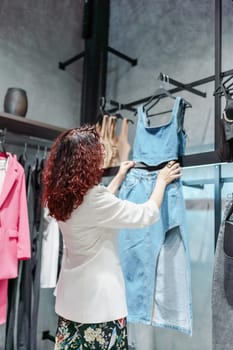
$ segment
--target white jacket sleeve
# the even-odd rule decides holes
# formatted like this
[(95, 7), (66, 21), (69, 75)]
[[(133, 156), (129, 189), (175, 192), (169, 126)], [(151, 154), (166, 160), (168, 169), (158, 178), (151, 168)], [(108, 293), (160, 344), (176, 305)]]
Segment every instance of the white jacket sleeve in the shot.
[(96, 225), (103, 227), (120, 228), (139, 228), (151, 225), (159, 219), (159, 210), (157, 206), (153, 201), (149, 200), (142, 204), (137, 204), (126, 200), (122, 200), (118, 198), (113, 194), (106, 188), (98, 185), (90, 204), (91, 208), (93, 211), (93, 216), (96, 222)]

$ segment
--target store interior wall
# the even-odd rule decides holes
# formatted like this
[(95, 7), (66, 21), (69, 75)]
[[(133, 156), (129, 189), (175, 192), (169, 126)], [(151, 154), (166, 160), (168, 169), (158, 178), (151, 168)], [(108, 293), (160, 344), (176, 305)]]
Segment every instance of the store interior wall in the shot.
[(53, 0), (44, 1), (30, 0), (22, 1), (14, 0), (1, 0), (0, 5), (0, 109), (2, 112), (5, 93), (9, 87), (19, 87), (26, 90), (28, 97), (28, 107), (27, 118), (67, 128), (78, 126), (80, 122), (80, 106), (82, 75), (82, 61), (78, 62), (64, 71), (58, 69), (58, 62), (66, 60), (83, 50), (83, 41), (81, 37), (82, 0), (76, 0), (61, 1)]
[[(111, 11), (109, 45), (114, 48), (138, 60), (138, 65), (133, 67), (128, 63), (109, 53), (107, 85), (107, 97), (125, 103), (151, 95), (161, 84), (157, 78), (160, 71), (181, 82), (186, 83), (214, 74), (214, 1), (196, 2), (189, 0), (157, 0), (111, 0)], [(79, 125), (82, 76), (82, 60), (70, 65), (65, 72), (58, 69), (58, 62), (69, 58), (83, 50), (83, 41), (81, 35), (82, 1), (71, 0), (61, 1), (55, 0), (35, 1), (2, 0), (0, 4), (0, 109), (2, 109), (4, 96), (8, 87), (16, 86), (24, 88), (27, 92), (29, 101), (28, 118), (63, 127), (73, 127)], [(214, 224), (213, 205), (214, 191), (213, 186), (209, 185), (202, 191), (185, 187), (184, 191), (186, 202), (195, 196), (200, 205), (188, 207), (187, 219), (190, 230), (190, 244), (192, 263), (192, 272), (194, 307), (194, 333), (192, 338), (174, 331), (141, 326), (136, 339), (131, 329), (132, 346), (136, 342), (137, 350), (141, 350), (140, 343), (146, 337), (143, 350), (178, 349), (211, 349), (211, 282), (214, 252)], [(214, 100), (213, 96), (214, 84), (210, 83), (197, 88), (208, 93), (206, 99), (184, 91), (179, 94), (189, 100), (194, 107), (185, 114), (185, 126), (188, 136), (187, 153), (196, 153), (213, 149), (214, 137)], [(38, 349), (53, 349), (53, 342), (41, 340), (42, 330), (48, 330), (54, 335), (56, 327), (56, 316), (54, 312), (54, 298), (52, 290), (41, 290), (38, 335)], [(231, 0), (225, 0), (223, 4), (223, 70), (232, 69), (232, 50), (231, 40), (233, 25), (233, 4)], [(203, 174), (203, 168), (184, 169), (183, 179), (194, 179)], [(133, 143), (137, 117), (132, 112), (124, 111), (123, 115), (134, 119), (135, 124), (130, 126), (129, 135), (130, 143)], [(204, 170), (204, 176), (210, 176), (211, 169)], [(3, 334), (0, 328), (0, 349), (3, 341)], [(164, 87), (173, 88), (171, 84)]]
[[(210, 0), (198, 2), (190, 0), (164, 1), (143, 0), (139, 1), (120, 0), (111, 2), (110, 46), (123, 52), (131, 57), (138, 59), (138, 65), (133, 67), (128, 63), (109, 53), (109, 67), (107, 96), (123, 103), (130, 102), (151, 95), (162, 84), (157, 78), (160, 71), (183, 83), (189, 83), (214, 74), (214, 1)], [(214, 150), (214, 82), (195, 87), (208, 94), (205, 98), (183, 91), (178, 94), (190, 101), (193, 107), (186, 111), (185, 122), (185, 128), (188, 134), (187, 149), (188, 154)], [(233, 8), (231, 0), (222, 1), (223, 11), (223, 34), (222, 38), (223, 44), (222, 70), (232, 69), (232, 48), (230, 44), (233, 27)], [(131, 141), (133, 140), (135, 129), (131, 127)], [(174, 88), (172, 84), (166, 84), (165, 89)], [(125, 115), (133, 115), (125, 110)]]

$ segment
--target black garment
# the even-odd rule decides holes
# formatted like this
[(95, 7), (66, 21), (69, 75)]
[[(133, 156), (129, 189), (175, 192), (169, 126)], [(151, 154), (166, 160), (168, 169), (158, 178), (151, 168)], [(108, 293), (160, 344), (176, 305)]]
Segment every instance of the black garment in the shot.
[(28, 176), (28, 197), (29, 221), (31, 240), (31, 259), (27, 261), (23, 261), (22, 272), (22, 277), (20, 282), (19, 295), (19, 302), (17, 326), (17, 350), (36, 350), (37, 346), (37, 333), (38, 313), (39, 307), (40, 285), (41, 257), (43, 225), (40, 224), (43, 222), (43, 212), (41, 204), (41, 196), (42, 192), (41, 183), (41, 168), (37, 162), (35, 167)]
[[(229, 213), (232, 212), (233, 201), (230, 201), (226, 206), (223, 219), (221, 225), (215, 255), (213, 279), (212, 292), (212, 334), (213, 350), (232, 350), (233, 346), (233, 333), (232, 331), (233, 315), (233, 259), (225, 254), (224, 253), (223, 245), (225, 232), (225, 223)], [(233, 217), (231, 214), (230, 220), (233, 221)]]
[(59, 247), (58, 262), (57, 280), (58, 280), (61, 268), (62, 259), (63, 255), (63, 239), (60, 229), (59, 231)]
[(229, 94), (226, 98), (226, 105), (224, 110), (226, 115), (227, 119), (233, 122), (233, 100), (231, 96)]
[(8, 284), (8, 298), (7, 317), (6, 324), (5, 345), (5, 350), (14, 350), (14, 331), (15, 327), (16, 307), (17, 292), (18, 284), (18, 278), (13, 278), (15, 279), (9, 279)]

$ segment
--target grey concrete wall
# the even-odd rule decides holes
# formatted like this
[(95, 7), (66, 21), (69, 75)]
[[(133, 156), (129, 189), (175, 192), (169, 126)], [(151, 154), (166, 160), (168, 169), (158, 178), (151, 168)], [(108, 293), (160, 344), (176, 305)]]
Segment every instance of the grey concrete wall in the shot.
[[(108, 96), (124, 103), (130, 102), (151, 95), (161, 85), (157, 79), (159, 72), (163, 72), (175, 79), (184, 83), (191, 82), (205, 77), (214, 74), (214, 0), (208, 0), (202, 1), (182, 0), (173, 1), (169, 0), (158, 1), (150, 0), (118, 0), (111, 1), (111, 18), (110, 45), (115, 48), (134, 58), (138, 58), (138, 65), (133, 67), (129, 64), (110, 54), (109, 55)], [(179, 94), (190, 101), (193, 107), (187, 110), (185, 120), (185, 128), (188, 134), (187, 153), (194, 153), (213, 149), (214, 135), (214, 83), (210, 83), (197, 88), (207, 92), (207, 99), (183, 91)], [(230, 44), (233, 29), (232, 18), (232, 0), (225, 0), (223, 4), (223, 70), (232, 69), (232, 48)], [(131, 132), (131, 141), (133, 141), (134, 133), (134, 128)], [(172, 88), (173, 85), (166, 84), (165, 88)], [(129, 116), (129, 111), (124, 113)]]
[[(29, 106), (26, 118), (32, 119), (67, 128), (78, 126), (80, 122), (80, 106), (82, 75), (82, 60), (71, 65), (64, 71), (58, 70), (58, 62), (66, 60), (83, 50), (83, 41), (81, 37), (82, 0), (66, 0), (62, 1), (50, 0), (26, 0), (22, 1), (14, 0), (0, 0), (0, 110), (3, 111), (3, 102), (6, 91), (9, 87), (21, 87), (27, 91)], [(41, 340), (42, 330), (50, 330), (54, 334), (57, 322), (54, 310), (54, 298), (51, 290), (42, 290), (40, 306), (38, 332), (38, 349), (53, 349), (53, 343)], [(4, 326), (0, 326), (0, 350), (4, 349)]]
[(82, 1), (68, 0), (60, 2), (52, 0), (32, 1), (2, 0), (0, 6), (0, 109), (3, 110), (3, 101), (5, 93), (8, 87), (22, 87), (27, 91), (29, 103), (27, 117), (33, 119), (64, 127), (71, 127), (79, 125), (79, 120), (82, 72), (82, 61), (78, 62), (67, 68), (65, 72), (58, 69), (58, 62), (65, 60), (83, 50), (83, 43), (80, 36)]

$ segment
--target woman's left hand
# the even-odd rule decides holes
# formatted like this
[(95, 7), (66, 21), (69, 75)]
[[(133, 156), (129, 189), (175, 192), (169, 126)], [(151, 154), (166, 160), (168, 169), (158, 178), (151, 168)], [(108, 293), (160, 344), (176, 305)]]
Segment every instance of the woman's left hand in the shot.
[(118, 175), (123, 178), (125, 178), (126, 173), (127, 173), (130, 168), (134, 167), (135, 163), (134, 161), (123, 161), (120, 165), (119, 172), (118, 170)]
[(116, 175), (112, 180), (108, 186), (109, 191), (113, 193), (113, 194), (116, 193), (124, 179), (126, 174), (130, 168), (134, 167), (135, 163), (134, 161), (123, 161), (120, 165), (119, 169)]

